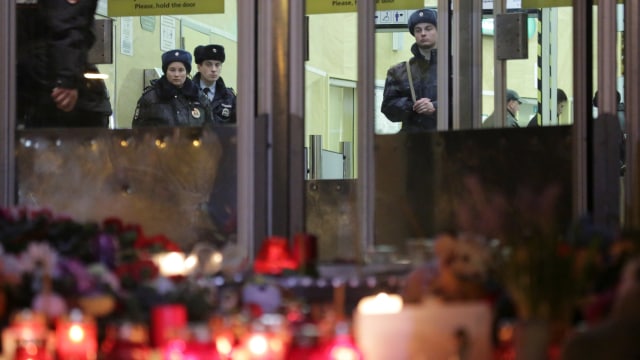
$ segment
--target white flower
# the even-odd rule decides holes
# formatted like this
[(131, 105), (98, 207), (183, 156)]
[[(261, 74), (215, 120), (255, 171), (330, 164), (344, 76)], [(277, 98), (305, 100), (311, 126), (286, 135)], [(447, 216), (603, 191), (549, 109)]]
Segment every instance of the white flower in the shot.
[(90, 274), (100, 282), (106, 284), (112, 290), (116, 292), (120, 291), (120, 283), (118, 277), (106, 267), (103, 264), (98, 263), (90, 265), (88, 269)]
[(58, 254), (46, 243), (31, 243), (25, 251), (20, 256), (18, 264), (19, 270), (22, 273), (32, 273), (38, 271), (48, 275), (53, 276), (58, 260)]

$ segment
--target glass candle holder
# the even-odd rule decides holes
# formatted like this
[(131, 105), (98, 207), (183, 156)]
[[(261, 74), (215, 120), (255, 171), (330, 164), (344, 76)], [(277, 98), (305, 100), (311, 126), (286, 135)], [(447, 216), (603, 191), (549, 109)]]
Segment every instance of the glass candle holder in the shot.
[(184, 333), (186, 331), (187, 321), (187, 311), (185, 306), (180, 304), (169, 304), (153, 307), (151, 314), (151, 333), (152, 345), (158, 348), (163, 348), (170, 341), (178, 339), (182, 340), (185, 338)]
[(56, 326), (56, 351), (58, 358), (68, 360), (92, 360), (97, 358), (98, 349), (97, 338), (97, 328), (93, 319), (84, 315), (79, 309), (75, 309), (70, 312), (68, 316), (58, 319)]
[(5, 329), (2, 334), (4, 355), (6, 359), (22, 360), (50, 360), (51, 356), (47, 348), (47, 343), (48, 333), (45, 316), (41, 314), (32, 312), (31, 310), (23, 310), (14, 315), (10, 326)]
[(147, 325), (142, 323), (128, 322), (126, 321), (118, 324), (113, 324), (107, 327), (105, 339), (101, 346), (101, 350), (104, 355), (104, 360), (145, 360), (149, 359), (150, 353), (150, 348), (148, 344), (148, 332)]

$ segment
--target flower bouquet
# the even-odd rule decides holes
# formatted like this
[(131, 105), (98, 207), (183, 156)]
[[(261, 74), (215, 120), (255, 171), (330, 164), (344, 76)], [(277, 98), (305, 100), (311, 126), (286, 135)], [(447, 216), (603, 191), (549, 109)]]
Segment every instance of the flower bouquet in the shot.
[(80, 308), (88, 315), (147, 322), (150, 309), (157, 304), (176, 302), (185, 304), (194, 315), (206, 313), (213, 306), (205, 288), (180, 276), (165, 277), (160, 275), (158, 265), (153, 261), (156, 254), (182, 251), (175, 243), (163, 235), (147, 236), (138, 225), (125, 224), (118, 218), (109, 218), (100, 223), (81, 223), (65, 217), (54, 216), (50, 211), (21, 208), (0, 209), (0, 282), (3, 286), (8, 308), (2, 314), (4, 319), (17, 310), (26, 308), (45, 313), (50, 321), (57, 318), (72, 308)]

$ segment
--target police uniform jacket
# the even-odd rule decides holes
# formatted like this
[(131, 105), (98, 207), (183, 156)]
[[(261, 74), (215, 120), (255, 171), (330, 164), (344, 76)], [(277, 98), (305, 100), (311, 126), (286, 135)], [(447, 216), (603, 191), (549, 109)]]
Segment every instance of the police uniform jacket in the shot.
[(151, 86), (147, 87), (138, 101), (132, 124), (133, 127), (144, 126), (202, 126), (209, 122), (210, 116), (204, 104), (204, 96), (195, 85), (191, 79), (187, 78), (182, 88), (178, 88), (169, 82), (164, 75), (161, 78), (153, 82)]
[[(236, 123), (236, 95), (232, 88), (227, 88), (221, 76), (215, 83), (215, 95), (211, 102), (205, 94), (205, 103), (211, 115), (213, 123), (220, 124), (227, 124)], [(197, 73), (194, 77), (193, 81), (196, 86), (199, 86), (201, 74)]]
[[(397, 122), (402, 122), (402, 131), (409, 132), (436, 130), (437, 126), (436, 113), (428, 115), (422, 115), (413, 111), (413, 103), (405, 61), (393, 66), (388, 70), (385, 85), (381, 110), (390, 121)], [(415, 42), (411, 49), (413, 56), (409, 61), (416, 99), (430, 98), (437, 110), (437, 49), (431, 49), (430, 59), (426, 59), (420, 52)]]

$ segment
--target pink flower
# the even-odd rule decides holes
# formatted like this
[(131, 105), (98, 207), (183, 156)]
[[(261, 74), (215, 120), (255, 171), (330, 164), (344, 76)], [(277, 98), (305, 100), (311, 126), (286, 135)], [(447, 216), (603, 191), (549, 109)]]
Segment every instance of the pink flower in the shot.
[(53, 275), (58, 261), (58, 254), (51, 248), (49, 244), (43, 242), (33, 243), (29, 244), (28, 248), (20, 255), (19, 262), (19, 268), (21, 273), (32, 273), (38, 270), (42, 271), (44, 274)]

